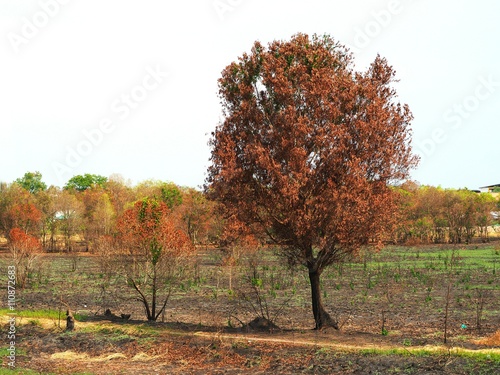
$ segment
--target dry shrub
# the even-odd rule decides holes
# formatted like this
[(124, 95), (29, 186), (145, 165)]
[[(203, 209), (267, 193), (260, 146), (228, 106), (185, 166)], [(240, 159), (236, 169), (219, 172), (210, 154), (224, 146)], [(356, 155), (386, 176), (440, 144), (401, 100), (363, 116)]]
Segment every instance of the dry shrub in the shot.
[(480, 340), (475, 341), (476, 343), (480, 345), (495, 346), (500, 346), (500, 330), (497, 330), (494, 334), (490, 336)]
[(9, 241), (10, 239), (9, 249), (13, 259), (16, 271), (16, 278), (17, 284), (22, 290), (26, 287), (35, 265), (36, 261), (41, 253), (42, 247), (38, 239), (26, 233), (21, 228), (13, 228), (9, 233)]

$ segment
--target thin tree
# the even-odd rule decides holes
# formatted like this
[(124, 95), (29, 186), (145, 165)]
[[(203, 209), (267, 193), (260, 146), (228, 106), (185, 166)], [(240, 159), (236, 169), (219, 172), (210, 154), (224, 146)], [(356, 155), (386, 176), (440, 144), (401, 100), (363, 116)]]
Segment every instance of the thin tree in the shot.
[(138, 295), (138, 299), (144, 306), (147, 319), (155, 322), (165, 309), (173, 287), (182, 275), (187, 263), (188, 256), (192, 254), (194, 248), (188, 236), (181, 230), (176, 227), (166, 204), (157, 200), (145, 198), (123, 213), (117, 222), (118, 237), (123, 247), (129, 251), (130, 257), (126, 270), (128, 284), (134, 288)]
[(366, 72), (354, 72), (351, 53), (328, 36), (297, 34), (288, 41), (274, 41), (265, 47), (257, 41), (249, 54), (245, 54), (225, 68), (219, 81), (219, 91), (224, 117), (211, 137), (211, 161), (205, 188), (210, 197), (221, 202), (243, 222), (249, 225), (258, 223), (272, 240), (281, 245), (283, 254), (291, 264), (304, 266), (308, 270), (311, 288), (312, 306), (316, 330), (328, 326), (339, 327), (322, 305), (319, 275), (331, 264), (345, 261), (371, 240), (379, 244), (394, 216), (395, 208), (394, 195), (389, 183), (408, 178), (409, 170), (419, 161), (411, 152), (410, 141), (412, 116), (408, 106), (396, 103), (396, 93), (392, 86), (396, 72), (378, 55)]

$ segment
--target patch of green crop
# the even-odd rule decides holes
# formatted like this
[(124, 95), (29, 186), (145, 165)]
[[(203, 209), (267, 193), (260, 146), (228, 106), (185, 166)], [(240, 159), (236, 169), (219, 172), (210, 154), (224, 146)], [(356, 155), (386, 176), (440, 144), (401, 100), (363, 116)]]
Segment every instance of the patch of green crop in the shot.
[[(13, 315), (19, 318), (24, 318), (32, 320), (39, 319), (60, 319), (64, 320), (66, 316), (66, 311), (60, 310), (47, 309), (27, 310), (18, 310), (12, 311), (8, 309), (0, 309), (0, 315), (7, 315), (11, 316)], [(85, 314), (81, 314), (75, 313), (74, 316), (77, 321), (84, 321), (89, 317)]]
[[(3, 361), (8, 355), (9, 357), (9, 346), (3, 346), (5, 347), (0, 347), (0, 357)], [(26, 355), (26, 351), (23, 349), (16, 346), (15, 350), (16, 352), (16, 356), (19, 356)]]
[(476, 351), (470, 350), (447, 350), (446, 348), (438, 349), (414, 348), (416, 349), (408, 348), (393, 348), (385, 349), (371, 348), (369, 349), (364, 349), (360, 350), (360, 354), (371, 355), (390, 355), (411, 356), (422, 357), (441, 356), (446, 355), (451, 357), (462, 358), (475, 361), (486, 361), (495, 363), (500, 365), (500, 352), (489, 350), (480, 350)]
[(89, 325), (85, 327), (81, 327), (78, 331), (82, 333), (87, 333), (107, 335), (120, 336), (128, 335), (128, 332), (126, 330), (116, 326), (106, 325), (94, 324), (96, 325)]
[(418, 268), (441, 272), (447, 271), (452, 267), (455, 269), (490, 269), (498, 262), (500, 262), (500, 253), (491, 247), (476, 249), (459, 249), (455, 250), (449, 249), (445, 250), (423, 247), (418, 249), (406, 247), (400, 247), (388, 246), (387, 248), (369, 255), (365, 255), (366, 258), (355, 259), (347, 265), (353, 269), (358, 270), (369, 271), (384, 268), (397, 268), (399, 269)]
[[(61, 316), (65, 315), (65, 311), (60, 313), (56, 310), (46, 309), (38, 309), (36, 310), (15, 310), (15, 316), (21, 318), (35, 319), (38, 318), (54, 319), (58, 319), (61, 313)], [(14, 313), (12, 310), (6, 309), (0, 309), (0, 315), (5, 315)]]
[(6, 368), (0, 368), (0, 375), (54, 375), (54, 373), (47, 373), (45, 372), (43, 373), (28, 369), (18, 368), (12, 368), (14, 369)]

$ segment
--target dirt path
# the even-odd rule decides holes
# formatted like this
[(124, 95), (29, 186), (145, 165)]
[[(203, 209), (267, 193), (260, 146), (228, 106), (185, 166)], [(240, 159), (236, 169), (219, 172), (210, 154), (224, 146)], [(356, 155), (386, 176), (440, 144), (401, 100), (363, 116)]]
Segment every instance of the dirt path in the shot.
[(263, 337), (262, 335), (248, 334), (218, 334), (203, 332), (194, 332), (194, 336), (218, 340), (245, 341), (249, 343), (255, 342), (262, 343), (284, 344), (292, 346), (322, 348), (329, 348), (335, 350), (349, 352), (355, 352), (372, 350), (382, 352), (400, 351), (412, 354), (421, 351), (425, 351), (429, 353), (473, 354), (474, 353), (493, 354), (500, 355), (500, 348), (482, 348), (470, 349), (458, 346), (439, 346), (431, 345), (407, 347), (378, 340), (363, 338), (363, 336), (370, 336), (365, 334), (353, 335), (326, 335), (330, 337), (321, 337), (321, 335), (307, 334), (304, 339), (299, 336), (291, 338), (278, 334), (277, 337)]
[[(214, 341), (239, 341), (263, 343), (284, 344), (294, 346), (325, 348), (329, 348), (342, 351), (359, 351), (375, 349), (388, 351), (398, 349), (410, 352), (424, 349), (430, 352), (443, 352), (456, 351), (474, 353), (489, 353), (500, 354), (500, 343), (494, 347), (477, 346), (477, 339), (467, 343), (468, 348), (463, 345), (428, 345), (422, 346), (418, 345), (410, 346), (397, 342), (397, 338), (387, 337), (359, 332), (348, 332), (329, 329), (322, 331), (311, 330), (307, 331), (280, 331), (272, 333), (266, 332), (241, 332), (235, 333), (198, 331), (194, 332), (158, 325), (159, 336), (176, 337), (199, 337)], [(143, 323), (133, 323), (117, 324), (107, 320), (77, 322), (77, 330), (92, 331), (97, 331), (97, 327), (102, 330), (112, 331), (114, 329), (133, 335), (136, 330), (145, 324)], [(36, 320), (36, 326), (44, 329), (53, 331), (58, 329), (58, 325), (64, 327), (65, 321), (59, 322), (53, 319), (39, 318), (34, 319), (18, 318), (17, 324), (23, 326), (32, 325)], [(0, 322), (3, 326), (8, 323), (9, 316), (0, 316)]]
[[(152, 326), (142, 323), (117, 323), (106, 321), (78, 322), (76, 332), (65, 333), (58, 326), (58, 321), (53, 319), (23, 319), (18, 320), (20, 350), (26, 353), (19, 357), (19, 367), (34, 370), (38, 373), (64, 374), (85, 373), (103, 375), (130, 373), (139, 374), (292, 374), (300, 373), (313, 374), (365, 374), (369, 370), (378, 369), (379, 373), (391, 373), (397, 370), (405, 370), (410, 374), (449, 374), (476, 373), (476, 362), (468, 362), (467, 357), (480, 353), (500, 358), (500, 348), (484, 348), (473, 349), (421, 346), (404, 347), (385, 337), (359, 333), (332, 331), (291, 331), (272, 333), (232, 333), (200, 331), (189, 331), (165, 325)], [(489, 365), (495, 371), (500, 369), (497, 359)], [(1, 322), (5, 327), (6, 317), (2, 316)], [(463, 367), (465, 372), (456, 371)], [(496, 372), (482, 372), (487, 374)]]

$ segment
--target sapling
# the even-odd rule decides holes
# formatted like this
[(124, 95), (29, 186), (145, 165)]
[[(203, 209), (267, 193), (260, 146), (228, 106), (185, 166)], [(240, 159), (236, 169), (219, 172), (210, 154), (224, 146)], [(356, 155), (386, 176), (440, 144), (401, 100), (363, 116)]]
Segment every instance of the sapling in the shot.
[(444, 327), (444, 341), (445, 345), (447, 343), (448, 333), (448, 329), (449, 309), (451, 296), (451, 292), (452, 286), (450, 282), (448, 282), (446, 295), (445, 302), (445, 306)]
[(445, 305), (444, 328), (444, 342), (446, 345), (448, 338), (448, 332), (449, 314), (450, 304), (452, 297), (452, 279), (453, 269), (458, 263), (458, 256), (454, 248), (451, 254), (448, 273), (447, 282), (447, 286), (445, 300)]
[(488, 291), (477, 288), (475, 290), (475, 296), (472, 300), (473, 306), (474, 306), (475, 316), (476, 329), (481, 332), (482, 325), (481, 323), (483, 315), (484, 307), (485, 306), (488, 294)]
[(382, 310), (382, 320), (381, 333), (383, 336), (387, 336), (389, 332), (388, 331), (385, 326), (386, 320), (386, 315), (385, 315), (387, 311)]

